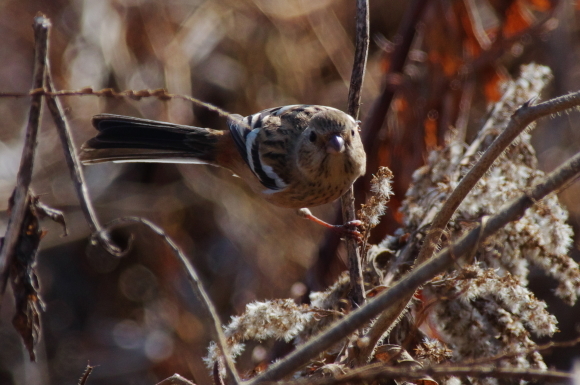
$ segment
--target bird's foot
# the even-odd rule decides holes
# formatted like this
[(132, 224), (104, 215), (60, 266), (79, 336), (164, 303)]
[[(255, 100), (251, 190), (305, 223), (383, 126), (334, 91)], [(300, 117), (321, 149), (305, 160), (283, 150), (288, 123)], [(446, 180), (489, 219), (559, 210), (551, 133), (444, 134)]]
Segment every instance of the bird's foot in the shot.
[(305, 208), (302, 208), (297, 210), (298, 215), (313, 222), (323, 226), (337, 232), (342, 236), (348, 236), (354, 238), (358, 243), (362, 243), (363, 237), (359, 230), (363, 223), (359, 220), (353, 220), (341, 225), (333, 225), (326, 222), (320, 219), (313, 215), (309, 209)]

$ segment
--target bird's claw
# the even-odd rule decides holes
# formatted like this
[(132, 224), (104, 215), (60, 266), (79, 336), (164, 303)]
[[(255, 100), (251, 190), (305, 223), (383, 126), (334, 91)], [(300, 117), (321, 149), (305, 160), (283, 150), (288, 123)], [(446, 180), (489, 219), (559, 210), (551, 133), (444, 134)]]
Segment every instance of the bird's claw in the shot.
[(342, 234), (340, 235), (349, 236), (355, 239), (358, 243), (362, 243), (363, 239), (362, 233), (359, 231), (362, 225), (363, 225), (362, 221), (358, 220), (354, 220), (345, 223), (342, 225), (335, 225), (334, 228)]

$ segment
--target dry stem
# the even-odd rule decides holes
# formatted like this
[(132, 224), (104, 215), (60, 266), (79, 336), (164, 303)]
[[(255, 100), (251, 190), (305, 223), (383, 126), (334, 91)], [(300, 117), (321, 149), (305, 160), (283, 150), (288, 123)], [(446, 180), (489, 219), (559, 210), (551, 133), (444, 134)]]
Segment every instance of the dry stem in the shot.
[(383, 379), (411, 380), (420, 380), (428, 377), (439, 378), (452, 376), (461, 377), (468, 377), (483, 378), (487, 377), (502, 378), (517, 380), (556, 382), (570, 382), (573, 378), (572, 374), (560, 371), (550, 371), (528, 368), (510, 368), (474, 365), (476, 366), (445, 365), (435, 366), (427, 368), (415, 368), (411, 371), (408, 367), (391, 367), (387, 366), (383, 363), (379, 363), (366, 366), (352, 371), (345, 375), (332, 378), (328, 377), (316, 379), (299, 380), (290, 382), (276, 383), (282, 385), (300, 385), (304, 384), (323, 385), (365, 383)]
[[(25, 142), (17, 178), (17, 183), (13, 193), (14, 202), (12, 206), (9, 220), (2, 248), (0, 252), (0, 294), (4, 293), (8, 276), (9, 268), (15, 255), (15, 251), (26, 212), (26, 204), (32, 177), (39, 122), (42, 104), (42, 95), (32, 95)], [(35, 54), (35, 61), (33, 77), (33, 88), (44, 88), (48, 46), (48, 36), (51, 23), (44, 15), (40, 14), (34, 18)]]
[[(362, 87), (368, 54), (369, 36), (369, 7), (368, 0), (357, 0), (357, 11), (356, 44), (355, 55), (348, 98), (348, 113), (356, 119), (359, 113)], [(361, 260), (356, 240), (352, 237), (346, 237), (346, 244), (349, 263), (349, 269), (351, 286), (350, 297), (353, 308), (364, 304), (365, 299)], [(349, 222), (356, 219), (356, 213), (354, 205), (354, 200), (353, 186), (341, 197), (341, 204), (344, 222)]]
[(51, 113), (59, 135), (67, 164), (73, 184), (79, 200), (81, 209), (92, 233), (97, 234), (99, 243), (111, 254), (117, 256), (122, 256), (125, 251), (113, 244), (107, 233), (102, 231), (102, 227), (98, 220), (93, 207), (85, 184), (83, 172), (71, 138), (70, 129), (64, 117), (65, 115), (59, 99), (54, 96), (59, 94), (53, 92), (55, 88), (50, 75), (50, 66), (47, 62), (46, 80), (46, 84), (48, 91), (45, 95), (48, 108)]

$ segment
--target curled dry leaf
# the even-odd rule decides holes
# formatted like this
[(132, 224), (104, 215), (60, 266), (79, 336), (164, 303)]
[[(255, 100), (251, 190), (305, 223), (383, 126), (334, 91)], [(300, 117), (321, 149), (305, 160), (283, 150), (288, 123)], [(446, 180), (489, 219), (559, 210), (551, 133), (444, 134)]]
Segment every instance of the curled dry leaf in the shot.
[[(40, 314), (45, 308), (39, 293), (39, 284), (35, 269), (36, 257), (41, 239), (44, 235), (39, 223), (39, 218), (46, 216), (64, 225), (64, 218), (61, 212), (48, 207), (40, 203), (38, 197), (29, 193), (27, 199), (27, 209), (16, 247), (15, 257), (9, 269), (10, 279), (15, 302), (16, 312), (12, 321), (15, 328), (21, 336), (29, 353), (30, 360), (35, 361), (35, 353), (34, 348), (39, 338), (41, 330), (41, 323)], [(9, 205), (12, 206), (12, 198)]]
[(38, 293), (39, 286), (37, 276), (34, 268), (36, 256), (41, 239), (43, 235), (30, 194), (28, 195), (27, 209), (16, 247), (15, 257), (9, 269), (10, 279), (14, 297), (16, 312), (12, 321), (15, 328), (21, 336), (26, 347), (31, 361), (35, 361), (35, 352), (34, 348), (39, 338), (41, 329), (40, 322), (40, 314), (44, 309), (44, 305)]
[[(375, 352), (375, 359), (391, 366), (398, 367), (407, 367), (411, 371), (414, 369), (419, 369), (423, 367), (421, 363), (417, 361), (404, 349), (401, 346), (397, 345), (386, 344), (378, 347)], [(436, 381), (428, 376), (414, 380), (413, 383), (424, 385), (439, 385)], [(401, 383), (399, 380), (397, 383)]]

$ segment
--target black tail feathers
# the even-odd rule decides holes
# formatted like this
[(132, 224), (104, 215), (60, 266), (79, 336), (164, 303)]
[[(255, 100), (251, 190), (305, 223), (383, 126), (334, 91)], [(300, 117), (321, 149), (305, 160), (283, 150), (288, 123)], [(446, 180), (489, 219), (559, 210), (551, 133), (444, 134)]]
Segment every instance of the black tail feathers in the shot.
[(215, 159), (215, 148), (221, 132), (212, 129), (195, 127), (111, 114), (101, 114), (93, 117), (92, 124), (99, 132), (96, 136), (85, 143), (82, 148), (81, 158), (84, 163), (96, 163), (110, 161), (143, 162), (158, 162), (169, 161), (189, 163), (212, 163)]

